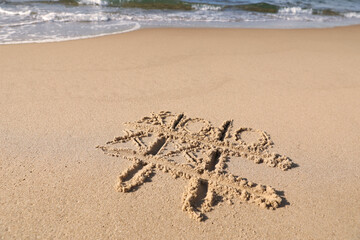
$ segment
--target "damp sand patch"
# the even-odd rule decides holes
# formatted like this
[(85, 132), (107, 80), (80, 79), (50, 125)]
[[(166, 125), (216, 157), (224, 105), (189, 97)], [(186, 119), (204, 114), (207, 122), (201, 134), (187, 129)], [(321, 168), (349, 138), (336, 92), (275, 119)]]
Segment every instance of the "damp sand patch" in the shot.
[[(106, 154), (115, 157), (119, 157), (131, 161), (132, 165), (120, 174), (116, 188), (120, 192), (131, 192), (135, 190), (155, 175), (156, 171), (162, 171), (176, 178), (183, 178), (189, 181), (182, 197), (182, 210), (188, 213), (190, 217), (198, 221), (206, 220), (206, 213), (212, 210), (220, 202), (226, 201), (231, 204), (236, 200), (257, 205), (265, 209), (277, 209), (285, 199), (272, 186), (254, 183), (243, 177), (227, 172), (227, 162), (231, 161), (231, 157), (240, 157), (258, 164), (262, 164), (285, 171), (293, 166), (291, 159), (283, 155), (269, 151), (273, 144), (268, 134), (263, 131), (245, 127), (233, 130), (233, 120), (226, 121), (219, 127), (215, 127), (208, 121), (201, 118), (191, 118), (182, 113), (174, 114), (168, 111), (162, 111), (143, 118), (138, 121), (124, 123), (128, 128), (123, 136), (117, 137), (103, 145), (97, 147)], [(252, 139), (251, 143), (247, 139)]]

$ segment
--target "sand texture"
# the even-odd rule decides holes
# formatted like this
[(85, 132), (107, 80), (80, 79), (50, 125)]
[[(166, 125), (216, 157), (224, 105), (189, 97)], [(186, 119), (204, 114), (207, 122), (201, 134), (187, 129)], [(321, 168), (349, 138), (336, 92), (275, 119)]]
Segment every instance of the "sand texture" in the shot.
[(146, 29), (119, 35), (67, 42), (0, 46), (0, 239), (360, 239), (360, 165), (360, 26), (339, 28), (298, 30), (212, 29)]

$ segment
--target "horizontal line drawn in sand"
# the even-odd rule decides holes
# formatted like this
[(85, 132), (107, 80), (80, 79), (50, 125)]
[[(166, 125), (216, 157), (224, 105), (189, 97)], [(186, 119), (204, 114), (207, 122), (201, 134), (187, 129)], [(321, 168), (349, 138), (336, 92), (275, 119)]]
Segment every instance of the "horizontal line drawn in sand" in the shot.
[[(273, 145), (268, 134), (262, 131), (249, 128), (243, 128), (233, 131), (233, 120), (226, 121), (218, 128), (213, 127), (210, 122), (200, 118), (190, 118), (182, 114), (173, 114), (167, 111), (163, 111), (157, 114), (153, 113), (150, 117), (145, 117), (139, 121), (124, 123), (135, 130), (125, 130), (125, 135), (108, 142), (103, 146), (97, 146), (107, 155), (126, 158), (134, 164), (120, 174), (117, 190), (121, 192), (129, 192), (135, 190), (147, 180), (153, 176), (157, 169), (171, 174), (175, 178), (181, 177), (190, 181), (182, 198), (182, 210), (189, 213), (192, 218), (200, 221), (206, 218), (205, 213), (211, 210), (219, 202), (225, 200), (230, 203), (236, 198), (243, 202), (249, 202), (258, 205), (262, 208), (273, 209), (278, 208), (283, 200), (272, 187), (253, 183), (244, 178), (226, 172), (226, 163), (232, 157), (239, 157), (250, 160), (256, 163), (261, 163), (284, 170), (290, 169), (293, 164), (289, 158), (276, 153), (271, 153), (267, 150)], [(242, 140), (242, 135), (246, 132), (257, 133), (260, 137), (257, 142), (249, 144)]]

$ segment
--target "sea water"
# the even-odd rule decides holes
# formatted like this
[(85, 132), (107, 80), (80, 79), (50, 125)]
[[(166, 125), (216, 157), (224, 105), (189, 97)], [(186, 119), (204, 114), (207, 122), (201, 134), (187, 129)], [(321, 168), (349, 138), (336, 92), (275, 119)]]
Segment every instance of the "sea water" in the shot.
[(262, 1), (250, 0), (246, 1), (240, 0), (191, 0), (187, 1), (175, 0), (0, 0), (0, 44), (32, 42), (40, 42), (59, 41), (92, 37), (136, 30), (140, 28), (157, 27), (207, 27), (230, 28), (317, 28), (341, 26), (360, 24), (360, 0), (292, 0), (284, 1), (276, 0)]

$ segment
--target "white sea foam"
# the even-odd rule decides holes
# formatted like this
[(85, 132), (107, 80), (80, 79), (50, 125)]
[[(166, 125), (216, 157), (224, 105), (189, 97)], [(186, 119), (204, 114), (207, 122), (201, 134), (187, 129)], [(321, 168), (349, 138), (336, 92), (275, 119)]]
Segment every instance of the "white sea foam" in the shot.
[(6, 10), (0, 7), (0, 15), (11, 16), (17, 16), (15, 15), (22, 16), (27, 16), (31, 14), (31, 10), (23, 11), (12, 11)]
[(39, 20), (36, 20), (34, 21), (27, 21), (14, 23), (4, 24), (0, 25), (0, 27), (15, 27), (29, 25), (40, 23), (43, 21)]
[(193, 4), (192, 7), (194, 10), (201, 11), (220, 11), (222, 8), (220, 6), (216, 6), (205, 4)]
[(279, 9), (279, 14), (289, 14), (293, 15), (300, 14), (312, 14), (312, 9), (304, 9), (300, 7), (287, 7)]
[[(129, 28), (118, 31), (114, 31), (110, 33), (100, 33), (91, 35), (71, 36), (63, 36), (65, 35), (59, 36), (54, 35), (52, 36), (43, 36), (42, 38), (31, 40), (29, 40), (9, 41), (2, 42), (2, 40), (10, 40), (6, 38), (7, 36), (1, 39), (0, 37), (0, 45), (18, 44), (31, 43), (41, 43), (54, 42), (58, 42), (74, 40), (91, 38), (117, 34), (129, 32), (137, 30), (141, 28), (141, 24), (134, 22), (124, 22), (122, 23), (118, 23), (119, 26), (129, 25)], [(131, 28), (130, 25), (134, 25)], [(115, 25), (112, 26), (116, 26), (116, 23)]]
[(107, 5), (106, 1), (98, 0), (80, 0), (79, 2), (80, 4), (93, 5)]
[[(77, 0), (81, 4), (77, 6), (70, 5), (34, 3), (28, 5), (24, 4), (24, 0), (7, 0), (11, 2), (21, 2), (21, 4), (14, 4), (0, 3), (0, 44), (6, 43), (63, 41), (65, 40), (85, 38), (135, 30), (141, 27), (198, 27), (271, 28), (301, 28), (330, 27), (360, 23), (360, 9), (354, 8), (340, 16), (330, 16), (319, 14), (313, 14), (311, 7), (306, 8), (296, 7), (281, 7), (277, 13), (264, 13), (239, 10), (238, 8), (224, 7), (220, 0), (213, 0), (220, 5), (212, 5), (206, 0), (192, 3), (192, 11), (158, 9), (152, 10), (137, 8), (108, 7), (109, 0)], [(235, 2), (241, 0), (231, 0)], [(313, 9), (318, 9), (315, 5)]]
[(343, 15), (346, 17), (349, 18), (360, 18), (360, 13), (358, 12), (350, 12)]
[(100, 12), (100, 13), (85, 14), (83, 13), (64, 13), (66, 12), (58, 13), (53, 12), (42, 15), (39, 15), (37, 18), (43, 21), (66, 22), (96, 22), (107, 21), (111, 20), (110, 17)]

